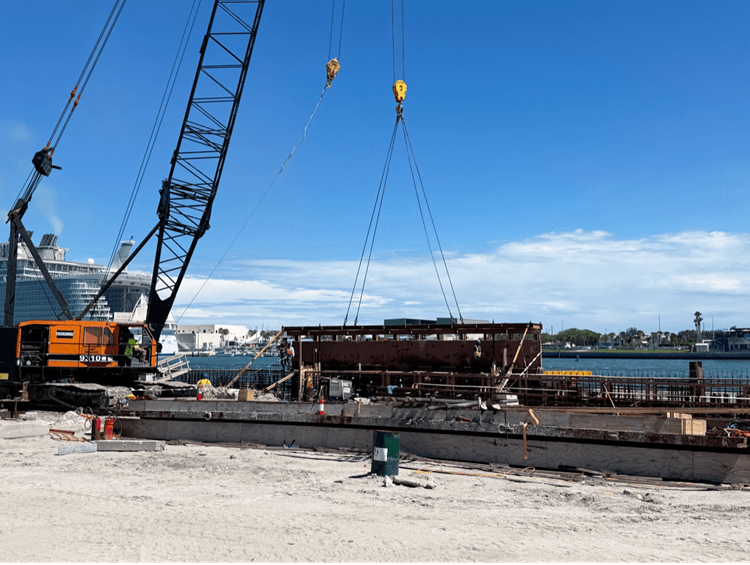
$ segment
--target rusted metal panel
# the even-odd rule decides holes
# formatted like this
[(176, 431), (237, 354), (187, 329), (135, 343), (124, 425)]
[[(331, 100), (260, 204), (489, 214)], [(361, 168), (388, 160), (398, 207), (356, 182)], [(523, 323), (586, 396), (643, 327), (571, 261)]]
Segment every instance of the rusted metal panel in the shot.
[[(319, 363), (327, 369), (358, 369), (360, 365), (363, 370), (384, 369), (397, 371), (412, 370), (450, 371), (480, 373), (489, 373), (494, 365), (500, 369), (504, 368), (502, 349), (511, 349), (514, 355), (519, 342), (507, 341), (484, 341), (481, 346), (481, 356), (477, 359), (474, 354), (475, 341), (401, 341), (389, 340), (387, 341), (321, 341), (303, 345), (301, 359), (306, 364)], [(528, 341), (522, 345), (517, 363), (523, 367), (529, 366), (539, 352), (540, 342)]]
[(286, 326), (283, 329), (287, 335), (296, 338), (303, 336), (314, 338), (365, 336), (384, 335), (397, 336), (409, 335), (413, 336), (424, 335), (457, 335), (462, 336), (484, 334), (488, 340), (490, 334), (508, 334), (510, 338), (520, 340), (527, 327), (530, 334), (541, 334), (542, 324), (526, 323), (513, 323), (507, 324), (484, 323), (482, 324), (442, 324), (420, 325), (381, 325), (335, 326), (302, 326), (298, 327)]
[[(509, 360), (516, 359), (515, 367), (528, 368), (529, 372), (536, 372), (541, 365), (540, 324), (468, 324), (461, 325), (399, 326), (357, 326), (349, 328), (335, 327), (300, 327), (284, 328), (287, 334), (295, 339), (295, 349), (301, 353), (295, 362), (318, 366), (322, 370), (358, 370), (427, 371), (470, 373), (502, 372)], [(300, 342), (305, 337), (313, 340)]]

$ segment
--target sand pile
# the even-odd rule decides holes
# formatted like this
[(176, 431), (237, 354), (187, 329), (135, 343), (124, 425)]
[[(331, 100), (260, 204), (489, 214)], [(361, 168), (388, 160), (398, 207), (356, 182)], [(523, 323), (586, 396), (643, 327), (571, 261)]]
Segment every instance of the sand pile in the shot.
[(267, 402), (280, 402), (281, 400), (271, 392), (265, 392), (256, 390), (254, 396), (254, 401)]
[(203, 399), (208, 400), (237, 400), (239, 390), (233, 388), (215, 387), (211, 385), (204, 385), (202, 389)]
[(61, 415), (60, 415), (51, 423), (50, 428), (75, 432), (75, 435), (80, 437), (85, 433), (90, 431), (91, 427), (91, 420), (84, 417), (75, 411), (69, 411)]

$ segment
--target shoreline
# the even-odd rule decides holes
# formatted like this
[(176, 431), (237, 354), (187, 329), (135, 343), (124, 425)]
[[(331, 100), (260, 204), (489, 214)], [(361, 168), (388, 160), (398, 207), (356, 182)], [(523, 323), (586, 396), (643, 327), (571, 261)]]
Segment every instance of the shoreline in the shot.
[(557, 351), (543, 350), (542, 358), (560, 358), (617, 359), (654, 359), (677, 360), (691, 360), (695, 361), (706, 360), (750, 360), (750, 351), (745, 352), (707, 353), (681, 352), (673, 352), (635, 351), (631, 352), (621, 351), (613, 351), (609, 352), (603, 351), (573, 350)]

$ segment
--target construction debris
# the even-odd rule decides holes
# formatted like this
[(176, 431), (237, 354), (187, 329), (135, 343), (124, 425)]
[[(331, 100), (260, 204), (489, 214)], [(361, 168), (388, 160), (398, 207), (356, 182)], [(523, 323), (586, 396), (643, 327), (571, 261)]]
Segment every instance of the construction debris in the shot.
[(164, 451), (166, 442), (153, 440), (103, 440), (96, 443), (98, 452), (125, 452), (146, 451), (151, 452)]
[(433, 489), (437, 488), (437, 482), (429, 476), (426, 480), (420, 480), (403, 478), (398, 476), (392, 477), (393, 484), (403, 486), (414, 488), (418, 488)]
[(4, 421), (0, 426), (0, 439), (14, 439), (47, 435), (49, 430), (49, 425), (43, 422), (16, 422)]
[(57, 455), (77, 454), (92, 453), (97, 452), (97, 443), (93, 442), (86, 442), (84, 443), (78, 443), (65, 445), (61, 445), (58, 449)]

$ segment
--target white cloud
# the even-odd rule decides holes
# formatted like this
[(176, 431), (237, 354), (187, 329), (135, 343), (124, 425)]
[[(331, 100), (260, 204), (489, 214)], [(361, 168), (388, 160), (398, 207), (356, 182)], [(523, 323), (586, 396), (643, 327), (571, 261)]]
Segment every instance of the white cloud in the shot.
[(31, 136), (31, 131), (27, 125), (21, 122), (5, 120), (0, 123), (0, 131), (4, 132), (4, 137), (7, 141), (16, 142), (21, 142), (29, 140)]
[[(700, 310), (709, 324), (712, 317), (717, 328), (750, 323), (750, 235), (700, 231), (665, 234), (633, 239), (618, 239), (605, 231), (576, 231), (564, 233), (546, 233), (524, 240), (501, 245), (491, 252), (456, 254), (447, 260), (463, 316), (501, 321), (540, 321), (547, 326), (560, 324), (611, 331), (633, 326), (655, 331), (660, 315), (662, 329), (679, 330), (691, 327), (693, 312)], [(210, 280), (182, 321), (211, 319), (252, 325), (341, 324), (347, 310), (357, 261), (317, 261), (265, 260), (245, 262), (239, 266), (263, 280)], [(384, 318), (405, 316), (428, 318), (448, 315), (430, 259), (373, 259), (359, 319), (359, 323), (381, 323)], [(183, 285), (174, 314), (179, 315), (204, 281), (189, 277)], [(454, 315), (456, 310), (447, 281), (443, 275), (443, 285)], [(359, 295), (357, 291), (348, 321), (353, 322)]]

